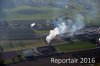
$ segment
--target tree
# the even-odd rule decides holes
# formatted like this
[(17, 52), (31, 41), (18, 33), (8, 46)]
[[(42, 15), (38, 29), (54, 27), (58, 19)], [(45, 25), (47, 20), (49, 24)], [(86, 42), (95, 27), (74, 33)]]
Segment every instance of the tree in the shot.
[(20, 55), (18, 55), (18, 57), (19, 61), (23, 61), (23, 57)]
[(13, 43), (9, 43), (9, 45), (12, 49), (13, 48), (15, 47), (11, 44)]
[(22, 48), (23, 46), (24, 48), (23, 41), (20, 41), (19, 44)]
[(0, 66), (6, 66), (3, 60), (0, 59)]
[(4, 50), (1, 44), (0, 45), (0, 56), (1, 54)]

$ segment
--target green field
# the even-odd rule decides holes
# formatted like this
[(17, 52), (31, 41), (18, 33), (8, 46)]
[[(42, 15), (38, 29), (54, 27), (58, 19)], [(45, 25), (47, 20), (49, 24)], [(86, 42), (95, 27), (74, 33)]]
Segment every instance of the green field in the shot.
[(33, 31), (37, 34), (42, 34), (40, 35), (47, 34), (49, 33), (49, 30), (35, 30)]
[(78, 41), (76, 42), (71, 42), (63, 44), (57, 45), (55, 46), (58, 50), (66, 52), (78, 50), (86, 49), (95, 48), (96, 47), (95, 44), (90, 43), (89, 41), (84, 41), (86, 42), (82, 41)]
[[(62, 10), (60, 8), (46, 7), (37, 7), (23, 6), (16, 6), (16, 8), (10, 9), (6, 9), (2, 10), (4, 11), (6, 15), (6, 19), (9, 20), (27, 20), (40, 19), (48, 19), (55, 18), (59, 16), (61, 12), (58, 12)], [(24, 10), (26, 13), (23, 14)], [(22, 13), (18, 13), (21, 11), (22, 11)], [(31, 11), (32, 13), (30, 13)], [(34, 12), (34, 11), (35, 11), (36, 12)], [(28, 13), (29, 13), (29, 14), (28, 15)], [(32, 12), (32, 11), (33, 11), (33, 12)]]

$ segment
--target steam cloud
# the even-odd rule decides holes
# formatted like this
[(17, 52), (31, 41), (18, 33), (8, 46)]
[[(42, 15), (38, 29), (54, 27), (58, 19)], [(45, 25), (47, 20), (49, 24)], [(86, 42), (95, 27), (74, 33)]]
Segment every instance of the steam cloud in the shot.
[(29, 26), (34, 27), (35, 25), (35, 23), (33, 23)]
[(52, 40), (58, 35), (63, 37), (65, 33), (69, 36), (73, 36), (74, 33), (78, 30), (79, 30), (84, 27), (84, 22), (83, 21), (84, 19), (82, 15), (81, 14), (77, 14), (75, 15), (76, 17), (74, 21), (73, 21), (70, 19), (64, 20), (66, 19), (60, 18), (56, 21), (55, 22), (56, 27), (52, 30), (50, 30), (50, 34), (46, 37), (46, 41), (48, 42), (48, 45), (51, 41)]

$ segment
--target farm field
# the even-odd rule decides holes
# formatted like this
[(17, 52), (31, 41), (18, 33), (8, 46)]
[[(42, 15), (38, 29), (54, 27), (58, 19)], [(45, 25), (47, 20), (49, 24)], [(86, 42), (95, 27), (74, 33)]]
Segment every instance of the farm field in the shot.
[(60, 51), (66, 52), (73, 51), (86, 49), (95, 48), (96, 47), (95, 44), (90, 43), (89, 41), (84, 41), (86, 42), (82, 41), (79, 41), (75, 42), (71, 42), (58, 45), (54, 46)]
[[(54, 47), (60, 51), (66, 52), (79, 50), (88, 49), (95, 48), (96, 46), (97, 45), (90, 43), (92, 42), (87, 41), (83, 42), (85, 41), (78, 41), (72, 42), (74, 41), (70, 42), (62, 42), (58, 44), (54, 44)], [(12, 46), (10, 45), (9, 47), (9, 45), (5, 47), (4, 48), (5, 52), (8, 51), (12, 51), (25, 49), (28, 48), (26, 49), (30, 49), (34, 47), (38, 47), (48, 45), (47, 43), (42, 40), (38, 40), (31, 43), (29, 43), (17, 44)]]
[[(26, 2), (30, 2), (28, 0), (19, 0), (23, 2), (19, 4), (17, 0), (13, 0), (13, 2), (12, 3), (14, 3), (15, 6), (13, 7), (10, 6), (12, 8), (1, 8), (2, 12), (5, 14), (5, 17), (3, 19), (8, 22), (13, 21), (13, 20), (40, 20), (43, 19), (43, 20), (48, 20), (49, 19), (53, 20), (53, 19), (58, 19), (60, 16), (66, 16), (66, 18), (71, 18), (71, 19), (76, 18), (74, 17), (75, 14), (79, 13), (79, 14), (82, 14), (84, 16), (84, 23), (88, 25), (88, 24), (97, 24), (97, 25), (100, 24), (100, 22), (99, 22), (100, 20), (99, 18), (100, 16), (99, 15), (100, 15), (99, 11), (96, 12), (96, 13), (94, 13), (95, 10), (93, 10), (93, 13), (97, 16), (94, 18), (94, 17), (91, 17), (91, 14), (88, 14), (89, 13), (89, 8), (91, 9), (91, 7), (90, 6), (93, 6), (90, 4), (90, 5), (88, 5), (89, 8), (85, 8), (85, 6), (87, 4), (83, 3), (83, 4), (80, 4), (81, 3), (75, 0), (74, 2), (73, 0), (70, 0), (69, 4), (71, 4), (71, 5), (68, 5), (68, 8), (65, 7), (66, 4), (68, 4), (66, 3), (65, 5), (62, 5), (62, 4), (58, 4), (56, 2), (60, 2), (60, 1), (57, 1), (56, 0), (54, 1), (54, 0), (32, 0), (32, 5), (30, 5), (31, 3), (28, 4), (25, 4)], [(77, 48), (89, 48), (85, 46), (87, 44), (87, 46), (89, 45), (90, 47), (95, 47), (93, 46), (94, 45), (88, 42), (85, 43), (83, 41), (82, 43), (84, 43), (84, 44), (81, 45), (80, 47), (81, 42), (79, 42), (78, 43), (76, 42), (75, 43), (73, 42), (73, 43), (71, 43), (72, 45), (70, 46), (71, 49), (77, 49)], [(49, 33), (49, 30), (35, 30), (35, 32), (36, 34), (41, 35), (41, 34), (48, 34)], [(60, 46), (59, 45), (57, 47), (63, 51), (67, 50), (67, 47), (65, 47), (65, 49), (62, 49), (61, 46), (63, 46), (63, 45), (66, 46), (67, 45), (69, 46), (70, 44), (63, 44)], [(32, 45), (32, 46), (35, 46), (34, 43), (32, 44), (32, 43), (26, 44), (26, 46), (29, 46), (29, 44), (30, 44), (30, 46)], [(42, 42), (39, 43), (39, 45), (41, 45), (41, 43), (44, 45), (45, 44), (45, 42), (42, 43)], [(75, 46), (76, 48), (72, 48), (71, 46), (73, 45), (73, 47)], [(36, 42), (36, 45), (38, 45), (37, 43), (39, 42)], [(97, 8), (99, 5), (96, 5)], [(89, 0), (89, 2), (92, 2)], [(47, 5), (44, 5), (44, 4), (47, 4)], [(37, 5), (40, 5), (40, 6), (37, 6)], [(57, 5), (60, 5), (60, 6), (57, 6)], [(54, 4), (52, 5), (52, 3)], [(34, 6), (33, 4), (35, 4)], [(45, 39), (43, 38), (43, 40)], [(77, 46), (77, 44), (79, 45)], [(83, 45), (83, 47), (81, 47)], [(26, 21), (29, 22), (29, 21)], [(11, 49), (9, 48), (9, 49)], [(6, 1), (5, 1), (6, 2)], [(64, 1), (63, 1), (64, 2)], [(87, 2), (87, 1), (86, 1)], [(54, 3), (53, 2), (54, 2)], [(96, 2), (97, 3), (97, 2)], [(7, 6), (6, 6), (7, 7)], [(98, 10), (98, 9), (97, 9)], [(2, 21), (2, 20), (1, 20)], [(18, 47), (18, 46), (17, 46)], [(76, 46), (77, 46), (77, 47)], [(79, 46), (79, 47), (78, 46)], [(14, 49), (14, 48), (13, 49)]]
[[(60, 15), (58, 14), (61, 9), (60, 8), (46, 7), (37, 7), (23, 6), (17, 6), (16, 8), (10, 9), (6, 9), (2, 10), (4, 11), (6, 15), (6, 19), (9, 20), (32, 20), (36, 19), (34, 20), (41, 19), (48, 19), (55, 18)], [(54, 14), (55, 14), (55, 15), (54, 16)]]
[[(3, 46), (4, 52), (10, 51), (14, 51), (26, 49), (36, 47), (47, 45), (43, 40), (38, 40), (40, 39), (36, 40), (22, 40), (21, 42), (18, 40), (12, 40), (7, 42), (5, 46)], [(9, 42), (10, 42), (10, 43), (9, 44)]]

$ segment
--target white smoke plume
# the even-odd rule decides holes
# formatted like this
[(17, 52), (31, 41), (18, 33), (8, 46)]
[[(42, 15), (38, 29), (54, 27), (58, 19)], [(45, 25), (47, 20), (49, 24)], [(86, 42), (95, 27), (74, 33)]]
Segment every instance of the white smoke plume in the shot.
[(56, 37), (58, 35), (62, 35), (60, 34), (66, 33), (67, 25), (66, 27), (65, 23), (57, 24), (60, 25), (52, 30), (50, 30), (50, 34), (46, 37), (47, 42), (50, 43), (50, 41)]
[(56, 22), (56, 27), (52, 30), (50, 30), (50, 34), (46, 37), (46, 41), (48, 42), (48, 45), (51, 41), (52, 40), (58, 35), (62, 36), (63, 37), (65, 33), (69, 36), (73, 36), (74, 33), (78, 30), (79, 30), (84, 27), (84, 24), (83, 19), (84, 19), (82, 15), (80, 14), (76, 14), (76, 18), (75, 21), (73, 21), (70, 19), (64, 20), (63, 18), (59, 18)]
[(99, 40), (100, 42), (100, 37)]
[(34, 27), (35, 25), (35, 23), (33, 23), (29, 26)]

